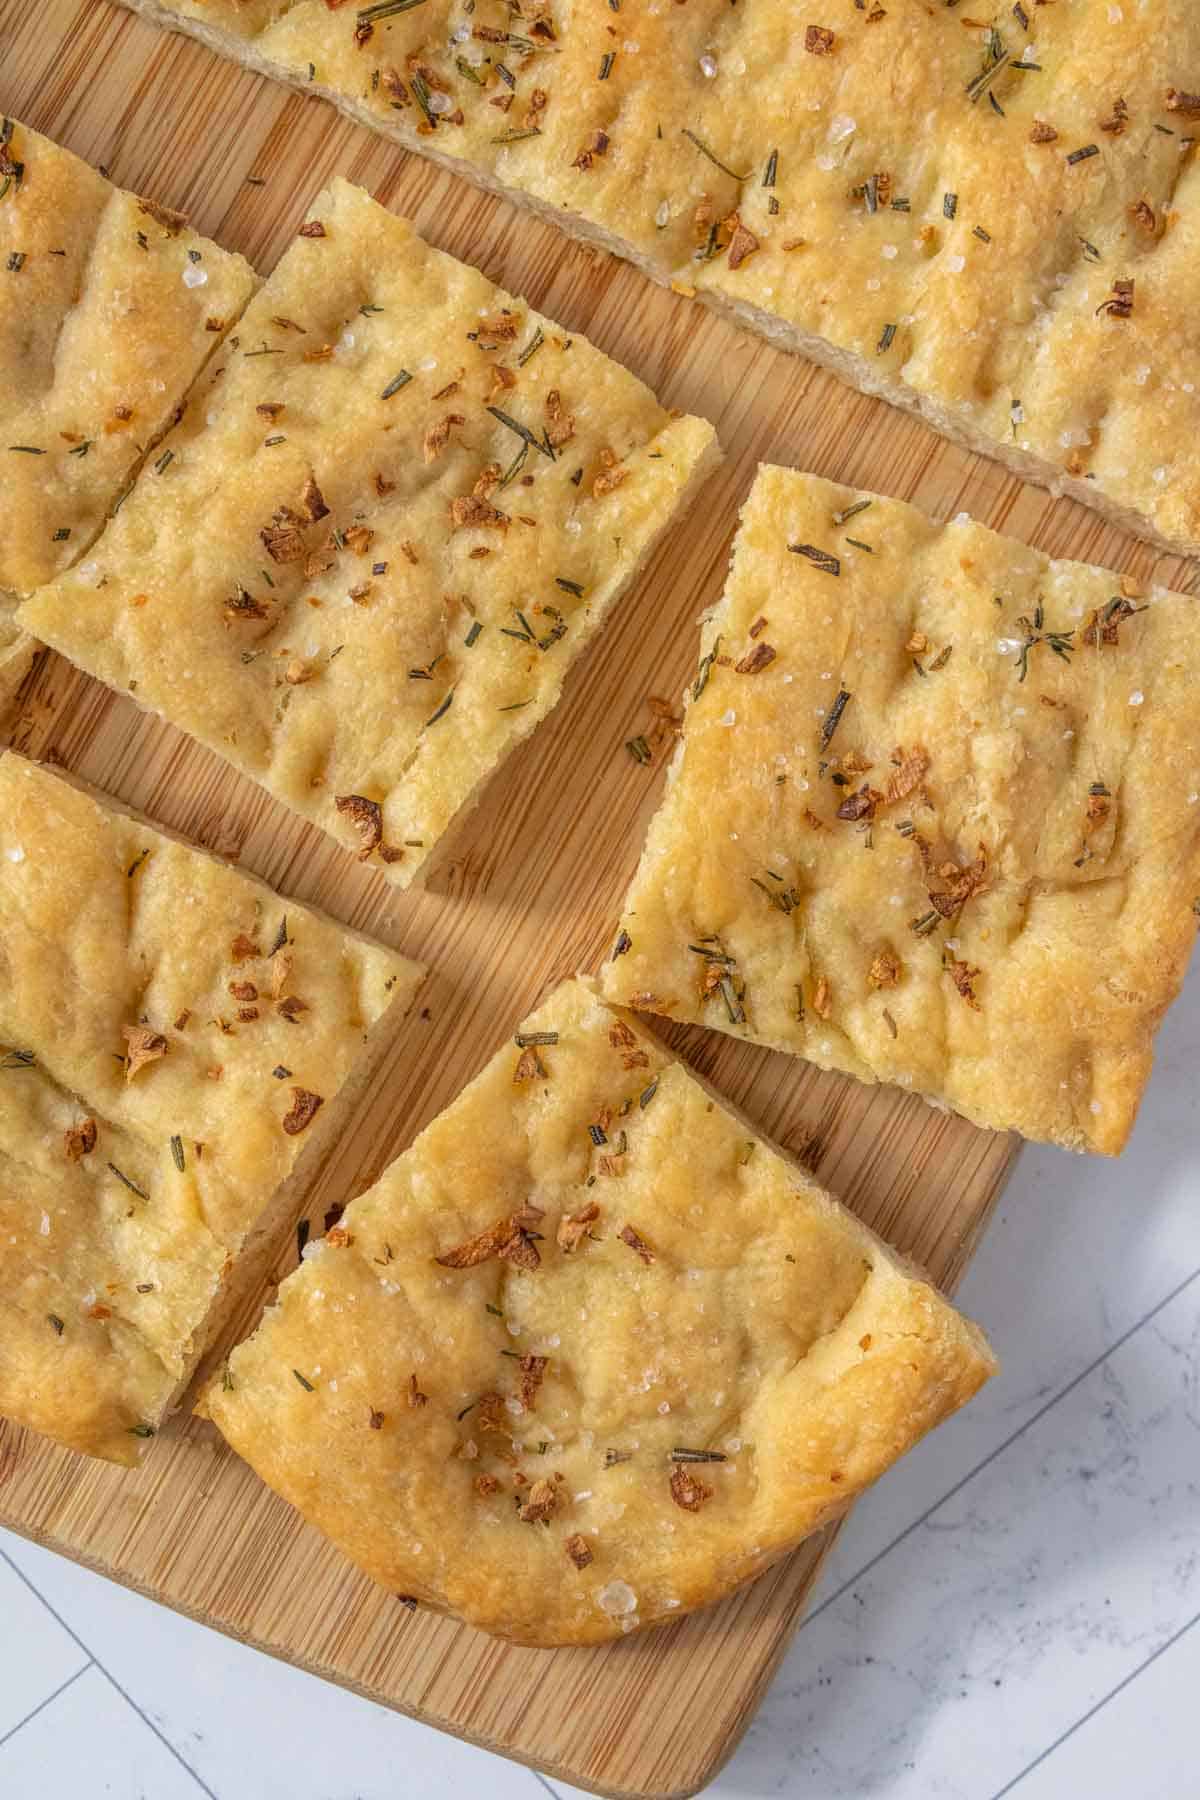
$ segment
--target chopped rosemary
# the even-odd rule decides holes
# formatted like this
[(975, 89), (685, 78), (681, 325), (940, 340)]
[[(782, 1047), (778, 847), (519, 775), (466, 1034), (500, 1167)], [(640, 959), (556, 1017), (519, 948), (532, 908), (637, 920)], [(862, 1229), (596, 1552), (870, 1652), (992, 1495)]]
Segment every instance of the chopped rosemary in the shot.
[(943, 194), (943, 214), (946, 219), (952, 220), (956, 217), (958, 197), (957, 193), (948, 191)]
[(543, 328), (538, 324), (528, 344), (521, 350), (516, 359), (519, 367), (524, 367), (545, 342)]
[(717, 985), (725, 1003), (730, 1023), (743, 1023), (747, 1020), (744, 1008), (734, 986), (731, 975), (727, 971), (721, 975)]
[(894, 323), (887, 323), (884, 327), (876, 346), (876, 354), (882, 354), (889, 349), (896, 335), (897, 327)]
[(648, 1107), (657, 1092), (658, 1081), (656, 1077), (639, 1096), (639, 1109), (644, 1110)]
[(514, 1043), (520, 1048), (554, 1045), (559, 1042), (559, 1033), (555, 1031), (536, 1031), (528, 1033), (517, 1033), (514, 1038)]
[(764, 188), (773, 188), (776, 184), (778, 164), (778, 149), (771, 152), (766, 165), (762, 182)]
[(397, 374), (387, 385), (381, 393), (380, 398), (385, 400), (392, 397), (413, 379), (412, 375), (407, 371), (402, 369)]
[(378, 0), (378, 2), (356, 13), (356, 25), (360, 26), (401, 14), (423, 3), (423, 0)]
[(675, 1463), (722, 1463), (727, 1459), (725, 1453), (713, 1450), (703, 1450), (683, 1448), (673, 1448), (670, 1452), (670, 1460)]
[(584, 590), (581, 584), (567, 578), (556, 576), (555, 581), (557, 586), (576, 597), (583, 597)]
[(293, 1368), (292, 1372), (299, 1385), (306, 1391), (310, 1393), (315, 1391), (314, 1385), (297, 1369)]
[(31, 1068), (35, 1066), (35, 1053), (30, 1050), (24, 1050), (14, 1049), (7, 1052), (0, 1059), (0, 1069), (6, 1070)]
[(1040, 600), (1035, 609), (1032, 621), (1026, 616), (1018, 617), (1017, 624), (1023, 628), (1026, 634), (1022, 642), (1017, 662), (1018, 679), (1022, 684), (1027, 677), (1029, 652), (1039, 643), (1045, 643), (1061, 660), (1068, 661), (1075, 647), (1071, 640), (1074, 635), (1074, 627), (1064, 631), (1044, 631), (1044, 611)]
[(471, 625), (469, 630), (464, 640), (464, 646), (469, 648), (473, 646), (483, 631), (483, 624), (476, 619)]
[(809, 544), (791, 544), (787, 547), (791, 552), (805, 557), (822, 570), (836, 577), (840, 575), (840, 560), (831, 553)]
[(524, 425), (496, 407), (488, 406), (485, 410), (516, 435), (528, 446), (535, 448), (551, 460), (556, 460), (555, 451), (548, 438), (540, 439)]
[(832, 515), (833, 523), (837, 526), (843, 525), (856, 515), (869, 508), (874, 502), (869, 498), (863, 498), (853, 503), (848, 507)]
[(126, 1175), (113, 1163), (109, 1160), (107, 1167), (130, 1191), (143, 1201), (149, 1201), (150, 1195), (140, 1187)]
[(149, 1439), (155, 1437), (155, 1427), (148, 1423), (143, 1421), (129, 1428), (129, 1434), (142, 1439)]
[(1012, 52), (1002, 49), (999, 35), (994, 29), (990, 35), (983, 69), (967, 84), (966, 93), (973, 105), (990, 89), (992, 83), (1011, 59)]
[(632, 1460), (634, 1452), (610, 1448), (605, 1450), (604, 1461), (604, 1467), (608, 1468)]
[(1067, 165), (1073, 165), (1100, 154), (1098, 145), (1091, 144), (1068, 153), (1066, 157)]
[(632, 947), (632, 939), (626, 930), (621, 929), (616, 940), (612, 954), (612, 960), (627, 953)]
[(176, 1167), (181, 1173), (185, 1171), (186, 1161), (182, 1138), (179, 1134), (174, 1134), (170, 1140), (171, 1153)]
[(425, 729), (439, 720), (449, 709), (453, 700), (455, 689), (451, 687), (442, 701), (431, 716), (425, 722)]
[(710, 162), (734, 181), (741, 183), (749, 179), (748, 175), (739, 175), (719, 159), (715, 153), (696, 133), (685, 127), (681, 132)]
[(615, 52), (606, 52), (601, 60), (598, 76), (598, 80), (603, 81), (608, 79), (615, 60)]
[(650, 765), (654, 759), (645, 736), (639, 735), (626, 741), (624, 747), (633, 759), (643, 765)]
[(820, 735), (820, 749), (823, 751), (827, 749), (842, 717), (846, 706), (852, 697), (848, 690), (841, 689), (823, 722)]
[(720, 649), (721, 637), (718, 635), (710, 651), (703, 657), (699, 666), (697, 677), (692, 689), (692, 696), (693, 702), (699, 700), (709, 682), (712, 669)]

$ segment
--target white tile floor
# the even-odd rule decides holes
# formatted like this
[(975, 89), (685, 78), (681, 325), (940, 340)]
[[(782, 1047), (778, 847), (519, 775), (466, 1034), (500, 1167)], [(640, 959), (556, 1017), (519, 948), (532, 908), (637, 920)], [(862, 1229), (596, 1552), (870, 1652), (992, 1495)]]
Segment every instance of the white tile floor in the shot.
[[(1163, 1030), (1159, 1063), (1132, 1147), (1117, 1165), (1027, 1149), (963, 1291), (963, 1303), (988, 1329), (1004, 1360), (1004, 1371), (971, 1408), (925, 1444), (861, 1503), (840, 1540), (813, 1608), (744, 1744), (710, 1792), (724, 1800), (784, 1794), (795, 1800), (1065, 1800), (1190, 1800), (1200, 1794), (1192, 1716), (1200, 1677), (1200, 1096), (1193, 1078), (1200, 1050), (1200, 972)], [(536, 1800), (574, 1791), (446, 1738), (208, 1632), (18, 1539), (0, 1533), (0, 1800), (187, 1800), (391, 1800), (400, 1795)]]

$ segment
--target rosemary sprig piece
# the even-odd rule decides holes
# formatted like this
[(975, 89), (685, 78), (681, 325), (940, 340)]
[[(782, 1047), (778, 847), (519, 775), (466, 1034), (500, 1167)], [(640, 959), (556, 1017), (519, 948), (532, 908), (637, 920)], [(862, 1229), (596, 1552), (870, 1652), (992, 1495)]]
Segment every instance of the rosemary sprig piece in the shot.
[(682, 133), (704, 156), (726, 175), (738, 183), (742, 183), (749, 179), (748, 175), (739, 174), (728, 167), (705, 142), (702, 138), (688, 128), (684, 127)]

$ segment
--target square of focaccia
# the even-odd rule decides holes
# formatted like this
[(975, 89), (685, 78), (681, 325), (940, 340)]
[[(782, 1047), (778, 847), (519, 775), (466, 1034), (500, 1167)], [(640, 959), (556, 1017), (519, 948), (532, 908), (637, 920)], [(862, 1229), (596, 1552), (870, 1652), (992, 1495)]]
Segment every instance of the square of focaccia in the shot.
[(911, 507), (779, 468), (762, 468), (745, 507), (724, 595), (703, 626), (701, 662), (663, 804), (653, 820), (603, 986), (609, 998), (794, 1052), (826, 1068), (906, 1086), (983, 1124), (1078, 1149), (1117, 1153), (1127, 1139), (1151, 1065), (1155, 1029), (1181, 984), (1197, 923), (1192, 905), (1200, 888), (1200, 741), (1195, 680), (1200, 661), (1200, 614), (1195, 599), (1159, 590), (1143, 595), (1112, 572), (1048, 557), (962, 518), (938, 525)]
[(715, 456), (715, 434), (704, 420), (670, 417), (631, 374), (425, 242), (363, 192), (339, 181), (315, 202), (298, 238), (250, 306), (224, 355), (88, 560), (24, 607), (25, 625), (83, 666), (200, 738), (290, 806), (360, 852), (394, 882), (405, 886), (490, 772), (557, 702), (565, 673)]
[(118, 1462), (136, 1462), (220, 1321), (223, 1298), (240, 1256), (252, 1253), (284, 1220), (300, 1177), (345, 1112), (395, 1009), (406, 1010), (422, 973), (416, 966), (288, 900), (221, 862), (159, 834), (11, 753), (0, 767), (0, 1412), (75, 1449)]
[(986, 1342), (937, 1292), (632, 1021), (576, 980), (559, 987), (467, 1089), (305, 1255), (253, 1337), (238, 1348), (201, 1402), (237, 1452), (357, 1563), (390, 1590), (519, 1642), (590, 1645), (720, 1599), (829, 1520), (923, 1434), (969, 1398), (994, 1368)]
[(324, 0), (126, 0), (130, 5), (335, 104), (378, 130), (631, 259), (653, 277), (692, 291), (775, 342), (823, 362), (859, 387), (924, 415), (942, 431), (1165, 542), (1200, 552), (1200, 161), (1200, 10), (1192, 0), (1022, 0), (999, 8), (841, 0), (821, 8), (706, 0), (620, 0), (620, 11), (553, 0), (425, 0), (334, 8)]
[(24, 673), (35, 646), (14, 622), (17, 598), (62, 572), (85, 552), (148, 448), (167, 428), (192, 381), (250, 297), (256, 279), (247, 262), (190, 231), (183, 216), (115, 187), (92, 167), (16, 121), (0, 124), (0, 278), (5, 303), (0, 344), (0, 692), (10, 690)]

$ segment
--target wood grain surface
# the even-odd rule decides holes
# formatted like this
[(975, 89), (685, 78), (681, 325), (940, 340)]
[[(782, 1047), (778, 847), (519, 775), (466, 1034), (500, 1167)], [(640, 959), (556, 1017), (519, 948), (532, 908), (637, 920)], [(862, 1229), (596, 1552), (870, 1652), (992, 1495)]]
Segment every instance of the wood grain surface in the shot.
[[(965, 510), (1040, 547), (1195, 588), (1200, 572), (942, 442), (931, 431), (643, 280), (636, 273), (350, 124), (327, 107), (249, 74), (100, 0), (0, 0), (0, 109), (51, 135), (123, 184), (188, 212), (195, 226), (269, 270), (327, 178), (341, 172), (411, 219), (425, 235), (621, 359), (671, 404), (715, 421), (728, 459), (570, 679), (562, 706), (495, 778), (424, 892), (399, 895), (210, 754), (52, 656), (35, 670), (5, 724), (8, 742), (61, 764), (276, 885), (431, 964), (423, 1011), (399, 1031), (349, 1131), (327, 1157), (304, 1201), (318, 1229), (326, 1207), (362, 1190), (482, 1064), (552, 982), (603, 957), (663, 774), (663, 751), (644, 769), (622, 746), (651, 725), (648, 696), (678, 694), (696, 658), (698, 613), (718, 594), (739, 507), (759, 460), (776, 460), (909, 499), (940, 517)], [(604, 1650), (544, 1652), (505, 1645), (441, 1618), (411, 1612), (358, 1574), (185, 1410), (158, 1440), (138, 1473), (94, 1465), (0, 1422), (0, 1522), (237, 1637), (420, 1718), (603, 1794), (685, 1795), (708, 1782), (739, 1739), (799, 1619), (827, 1539), (818, 1539), (719, 1608)], [(676, 1029), (673, 1046), (880, 1231), (952, 1289), (974, 1248), (1012, 1157), (1013, 1145), (890, 1089), (870, 1089), (713, 1033)], [(215, 1355), (246, 1333), (272, 1288), (268, 1282), (232, 1318)], [(278, 1243), (274, 1280), (295, 1265), (293, 1232)]]

